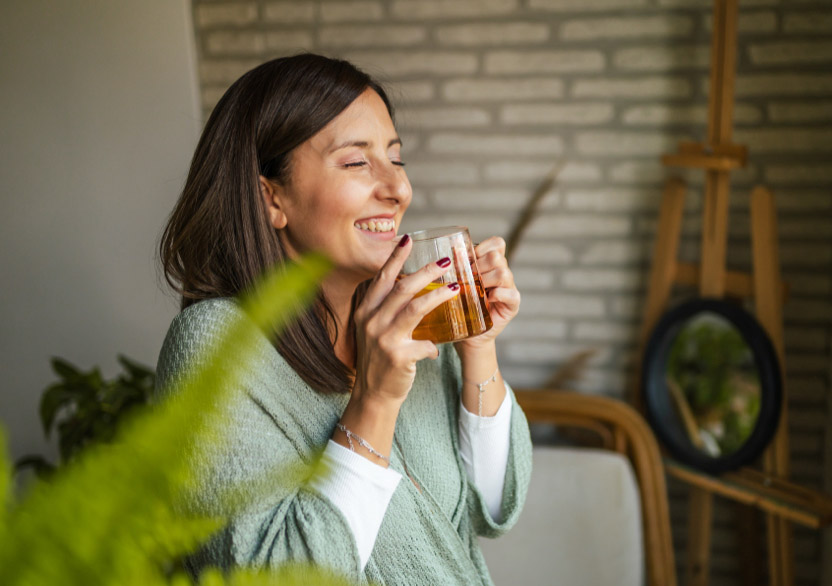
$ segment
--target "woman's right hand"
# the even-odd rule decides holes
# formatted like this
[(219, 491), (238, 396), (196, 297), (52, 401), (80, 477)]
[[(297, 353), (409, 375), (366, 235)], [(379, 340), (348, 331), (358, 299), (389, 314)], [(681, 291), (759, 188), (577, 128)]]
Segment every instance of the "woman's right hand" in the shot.
[[(460, 287), (451, 285), (438, 288), (423, 295), (416, 296), (431, 282), (439, 278), (450, 266), (450, 259), (444, 259), (426, 266), (412, 274), (398, 278), (400, 271), (412, 245), (409, 237), (405, 235), (370, 285), (354, 316), (356, 328), (356, 380), (350, 399), (341, 417), (341, 424), (353, 434), (359, 436), (373, 447), (372, 452), (350, 438), (336, 427), (332, 439), (382, 466), (388, 465), (399, 411), (414, 382), (417, 362), (425, 358), (438, 358), (438, 349), (432, 341), (412, 340), (412, 332), (424, 316), (445, 301), (458, 294)], [(378, 458), (379, 453), (386, 459)]]
[(426, 266), (414, 273), (399, 278), (401, 269), (412, 247), (411, 239), (406, 235), (400, 241), (387, 261), (372, 281), (362, 301), (356, 309), (354, 316), (356, 328), (356, 379), (352, 397), (393, 405), (398, 409), (407, 396), (414, 381), (417, 362), (425, 358), (438, 358), (438, 348), (431, 341), (412, 339), (413, 330), (430, 311), (459, 293), (459, 286), (455, 283), (435, 289), (423, 295), (415, 296), (449, 269), (451, 259), (444, 259)]

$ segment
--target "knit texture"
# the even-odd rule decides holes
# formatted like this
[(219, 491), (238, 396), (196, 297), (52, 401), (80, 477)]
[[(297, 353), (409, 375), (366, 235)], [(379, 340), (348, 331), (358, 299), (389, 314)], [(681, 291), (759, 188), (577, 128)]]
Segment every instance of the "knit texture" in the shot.
[[(195, 465), (198, 481), (193, 498), (196, 505), (209, 511), (216, 510), (220, 493), (239, 487), (250, 503), (191, 561), (194, 570), (206, 565), (278, 566), (288, 561), (311, 562), (338, 572), (355, 581), (391, 585), (492, 585), (476, 536), (498, 537), (514, 525), (520, 515), (531, 475), (531, 443), (526, 418), (513, 396), (510, 449), (502, 505), (503, 522), (492, 519), (477, 489), (468, 480), (459, 453), (458, 422), (461, 381), (459, 360), (451, 345), (440, 346), (440, 358), (419, 362), (414, 385), (399, 414), (390, 466), (403, 475), (386, 512), (370, 559), (362, 573), (353, 536), (339, 509), (325, 497), (301, 485), (277, 482), (272, 490), (245, 491), (270, 472), (297, 469), (299, 463), (315, 465), (350, 397), (344, 394), (321, 394), (311, 389), (286, 363), (265, 336), (259, 341), (251, 367), (226, 410), (223, 430), (225, 441), (218, 447), (198, 451)], [(213, 299), (191, 305), (173, 320), (159, 357), (157, 387), (164, 392), (181, 375), (204, 359), (206, 351), (241, 312), (232, 299)], [(404, 464), (422, 492), (408, 479)]]

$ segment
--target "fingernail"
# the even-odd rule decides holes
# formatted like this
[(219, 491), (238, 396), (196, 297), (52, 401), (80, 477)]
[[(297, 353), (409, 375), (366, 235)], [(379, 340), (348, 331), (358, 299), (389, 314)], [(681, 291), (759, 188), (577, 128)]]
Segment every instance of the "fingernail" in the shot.
[(453, 291), (455, 291), (459, 290), (460, 287), (458, 283), (451, 283), (447, 286)]
[(446, 257), (445, 257), (436, 262), (436, 263), (439, 267), (444, 268), (448, 267), (451, 263), (451, 262), (450, 258)]
[(405, 234), (400, 240), (399, 244), (398, 245), (399, 247), (403, 247), (409, 242), (410, 238), (408, 234)]

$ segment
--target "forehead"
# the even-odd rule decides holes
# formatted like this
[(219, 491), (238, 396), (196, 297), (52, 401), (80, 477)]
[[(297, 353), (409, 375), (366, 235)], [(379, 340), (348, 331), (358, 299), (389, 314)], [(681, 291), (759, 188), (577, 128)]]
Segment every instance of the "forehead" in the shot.
[(308, 141), (315, 150), (325, 152), (330, 150), (345, 141), (373, 143), (379, 141), (386, 145), (392, 139), (397, 138), (397, 134), (388, 110), (384, 102), (378, 94), (372, 89), (367, 89), (344, 110)]

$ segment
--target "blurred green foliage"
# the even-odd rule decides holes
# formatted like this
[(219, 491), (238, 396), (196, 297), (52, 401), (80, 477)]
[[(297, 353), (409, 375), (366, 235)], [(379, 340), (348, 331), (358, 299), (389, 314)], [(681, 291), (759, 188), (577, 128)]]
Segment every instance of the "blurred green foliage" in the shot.
[[(323, 258), (311, 255), (278, 274), (268, 275), (241, 304), (248, 318), (239, 319), (210, 351), (200, 365), (177, 382), (171, 398), (151, 407), (135, 406), (115, 431), (112, 442), (88, 442), (47, 480), (36, 481), (21, 495), (14, 494), (4, 435), (0, 429), (0, 583), (5, 586), (188, 585), (193, 581), (175, 562), (202, 545), (225, 521), (220, 518), (207, 518), (189, 510), (185, 503), (187, 491), (193, 484), (190, 447), (218, 442), (222, 408), (235, 386), (234, 382), (246, 367), (260, 329), (274, 333), (311, 300), (330, 263)], [(342, 586), (349, 582), (311, 566), (291, 566), (274, 573), (240, 569), (226, 573), (208, 572), (199, 577), (199, 584), (244, 586), (308, 584)], [(95, 388), (101, 375), (65, 371), (65, 379), (90, 376)], [(133, 378), (148, 379), (138, 370)], [(52, 422), (55, 410), (46, 419)]]
[[(39, 413), (45, 435), (49, 438), (54, 428), (57, 433), (61, 465), (68, 462), (83, 448), (97, 442), (111, 442), (115, 436), (117, 426), (123, 417), (137, 407), (148, 404), (155, 386), (155, 371), (119, 354), (118, 360), (124, 371), (112, 380), (105, 380), (98, 367), (85, 372), (69, 362), (57, 357), (51, 359), (52, 369), (60, 379), (46, 388), (41, 397)], [(21, 457), (15, 464), (16, 471), (32, 467), (39, 477), (44, 478), (54, 472), (56, 465), (39, 455)]]
[(753, 354), (739, 331), (721, 318), (693, 320), (682, 328), (671, 347), (666, 372), (682, 389), (700, 428), (711, 434), (717, 442), (721, 454), (732, 453), (741, 447), (751, 434), (760, 409), (759, 375), (754, 360)]

